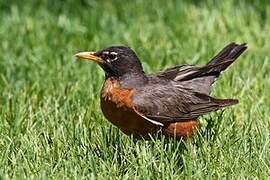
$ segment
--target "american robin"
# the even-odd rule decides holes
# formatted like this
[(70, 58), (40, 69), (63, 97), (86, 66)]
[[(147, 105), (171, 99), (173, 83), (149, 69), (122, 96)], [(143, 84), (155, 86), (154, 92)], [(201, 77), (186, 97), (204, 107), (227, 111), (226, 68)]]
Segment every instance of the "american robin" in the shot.
[(158, 132), (170, 137), (185, 138), (192, 135), (198, 124), (197, 118), (209, 112), (239, 103), (237, 99), (218, 99), (210, 96), (211, 86), (221, 73), (237, 59), (247, 48), (246, 43), (242, 44), (230, 43), (223, 49), (204, 66), (186, 65), (181, 65), (167, 69), (163, 71), (152, 74), (145, 74), (141, 62), (135, 53), (131, 48), (123, 46), (112, 46), (96, 52), (81, 52), (74, 55), (81, 59), (95, 61), (105, 72), (105, 81), (102, 88), (100, 98), (102, 111), (106, 118), (123, 132), (128, 135), (133, 135), (136, 137), (148, 137)]

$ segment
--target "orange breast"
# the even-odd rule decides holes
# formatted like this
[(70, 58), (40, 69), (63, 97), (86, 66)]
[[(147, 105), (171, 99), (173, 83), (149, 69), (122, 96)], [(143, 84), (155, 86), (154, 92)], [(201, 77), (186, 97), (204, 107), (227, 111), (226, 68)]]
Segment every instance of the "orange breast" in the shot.
[(121, 129), (125, 134), (130, 135), (132, 134), (136, 136), (146, 136), (150, 133), (156, 132), (160, 127), (151, 123), (143, 118), (135, 112), (134, 113), (133, 106), (134, 106), (132, 101), (133, 89), (127, 89), (119, 88), (118, 82), (113, 80), (108, 79), (104, 83), (101, 94), (101, 108), (104, 115), (109, 121)]

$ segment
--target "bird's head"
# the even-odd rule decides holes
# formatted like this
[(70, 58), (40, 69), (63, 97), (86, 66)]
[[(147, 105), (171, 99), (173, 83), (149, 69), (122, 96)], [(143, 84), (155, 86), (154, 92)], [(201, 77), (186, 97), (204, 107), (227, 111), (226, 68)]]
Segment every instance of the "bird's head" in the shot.
[(123, 46), (113, 46), (106, 48), (96, 52), (81, 52), (74, 55), (80, 59), (93, 61), (99, 64), (105, 72), (107, 77), (120, 77), (127, 74), (136, 73), (143, 73), (143, 69), (141, 64), (138, 58), (135, 53), (131, 48)]

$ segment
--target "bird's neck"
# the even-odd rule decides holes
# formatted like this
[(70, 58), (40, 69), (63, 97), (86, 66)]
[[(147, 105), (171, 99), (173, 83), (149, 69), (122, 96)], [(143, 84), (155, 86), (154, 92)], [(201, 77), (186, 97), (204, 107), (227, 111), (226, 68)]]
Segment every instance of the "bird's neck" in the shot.
[(144, 85), (148, 82), (148, 78), (147, 77), (144, 73), (145, 72), (132, 72), (123, 75), (119, 77), (106, 77), (106, 79), (109, 78), (116, 79), (119, 83), (122, 89), (123, 88), (135, 88)]

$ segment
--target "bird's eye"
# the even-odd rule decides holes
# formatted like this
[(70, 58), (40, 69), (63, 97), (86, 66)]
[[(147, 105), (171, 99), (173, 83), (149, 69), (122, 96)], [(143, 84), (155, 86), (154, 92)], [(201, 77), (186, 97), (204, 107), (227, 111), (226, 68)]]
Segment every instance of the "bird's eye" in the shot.
[(112, 52), (108, 54), (109, 59), (112, 61), (117, 60), (117, 53), (113, 52)]
[(108, 55), (109, 59), (111, 59), (112, 60), (116, 58), (116, 55), (114, 54), (110, 54)]

